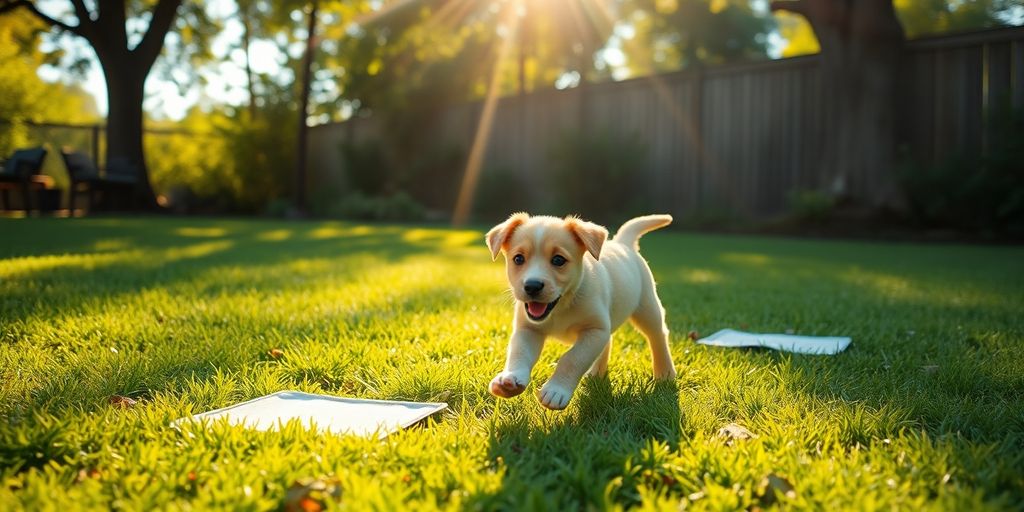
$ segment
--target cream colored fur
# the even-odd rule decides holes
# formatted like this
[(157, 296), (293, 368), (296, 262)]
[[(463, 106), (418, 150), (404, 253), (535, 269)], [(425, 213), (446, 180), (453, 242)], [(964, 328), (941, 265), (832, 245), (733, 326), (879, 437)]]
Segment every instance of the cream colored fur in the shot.
[[(505, 254), (508, 279), (516, 301), (513, 328), (505, 368), (490, 383), (490, 393), (505, 399), (522, 393), (529, 383), (532, 370), (547, 338), (552, 337), (572, 345), (561, 358), (551, 378), (538, 392), (538, 398), (545, 407), (556, 410), (565, 409), (584, 374), (603, 376), (607, 370), (612, 333), (628, 319), (646, 337), (651, 351), (654, 377), (660, 379), (674, 379), (676, 375), (668, 345), (669, 333), (664, 321), (665, 316), (650, 269), (638, 252), (637, 241), (644, 233), (668, 225), (672, 219), (670, 215), (653, 215), (632, 219), (623, 225), (613, 239), (607, 240), (607, 229), (573, 217), (560, 218), (517, 213), (488, 232), (486, 240), (494, 258), (501, 252)], [(528, 314), (527, 302), (536, 302), (537, 309), (558, 300), (539, 321)], [(530, 297), (525, 288), (527, 281), (544, 284), (542, 290)], [(556, 255), (567, 261), (561, 266), (555, 265)]]

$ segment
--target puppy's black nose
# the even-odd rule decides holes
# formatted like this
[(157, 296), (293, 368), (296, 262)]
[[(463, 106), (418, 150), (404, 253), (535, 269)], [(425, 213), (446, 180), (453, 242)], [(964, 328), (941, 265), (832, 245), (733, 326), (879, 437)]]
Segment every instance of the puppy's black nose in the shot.
[(535, 296), (543, 289), (544, 285), (543, 281), (537, 280), (527, 280), (524, 284), (524, 289), (527, 294), (531, 296)]

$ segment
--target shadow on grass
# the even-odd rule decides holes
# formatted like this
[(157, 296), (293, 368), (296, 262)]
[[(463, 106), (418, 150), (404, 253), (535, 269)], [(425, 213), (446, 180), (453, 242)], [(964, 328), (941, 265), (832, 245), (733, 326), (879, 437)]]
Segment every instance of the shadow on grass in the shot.
[[(284, 322), (255, 310), (207, 312), (201, 306), (208, 298), (224, 305), (247, 299), (258, 307), (283, 292), (309, 293), (353, 283), (356, 276), (372, 278), (373, 272), (413, 258), (459, 251), (481, 238), (477, 232), (346, 224), (337, 222), (266, 222), (206, 221), (191, 219), (37, 219), (32, 222), (3, 224), (22, 233), (2, 253), (37, 256), (29, 260), (8, 259), (0, 289), (0, 343), (19, 344), (35, 338), (33, 349), (44, 348), (48, 360), (59, 361), (59, 374), (49, 374), (45, 380), (25, 387), (32, 394), (0, 408), (0, 413), (13, 414), (41, 408), (54, 412), (74, 406), (88, 410), (105, 406), (107, 396), (117, 394), (146, 399), (153, 392), (172, 390), (184, 376), (203, 382), (219, 372), (231, 372), (265, 359), (269, 344), (305, 340), (313, 336), (337, 337), (340, 330), (355, 328), (365, 322), (426, 310), (440, 298), (458, 296), (462, 291), (439, 285), (391, 291), (346, 302), (345, 295), (329, 295), (340, 303), (303, 311), (301, 316)], [(345, 368), (284, 368), (276, 375), (283, 383), (358, 394), (372, 392), (373, 380), (364, 374), (361, 381), (345, 380)], [(164, 319), (160, 303), (132, 308), (136, 316), (101, 324), (91, 319), (106, 307), (134, 300), (194, 300), (198, 308), (178, 308), (178, 315)], [(40, 337), (41, 323), (60, 325), (65, 321), (72, 322), (61, 337)], [(243, 314), (245, 329), (232, 328), (230, 321)], [(97, 255), (112, 257), (81, 263), (73, 258)], [(195, 322), (210, 326), (212, 334), (194, 327)], [(248, 339), (273, 334), (274, 342)], [(182, 339), (181, 332), (192, 333), (194, 339)], [(239, 399), (251, 398), (250, 393), (240, 392)]]
[[(144, 400), (164, 392), (188, 394), (188, 386), (201, 386), (221, 375), (232, 375), (242, 369), (251, 373), (218, 401), (208, 403), (195, 399), (192, 404), (197, 410), (221, 407), (287, 388), (298, 388), (313, 392), (341, 392), (348, 396), (395, 398), (379, 395), (383, 382), (394, 369), (391, 361), (378, 361), (369, 368), (366, 361), (358, 361), (341, 347), (336, 350), (340, 355), (335, 364), (309, 366), (285, 356), (280, 361), (267, 356), (268, 345), (244, 340), (220, 342), (197, 339), (175, 342), (176, 351), (163, 347), (145, 347), (120, 353), (108, 353), (69, 360), (57, 375), (52, 375), (15, 408), (10, 404), (0, 407), (0, 412), (14, 418), (40, 409), (55, 415), (70, 409), (88, 412), (108, 406), (107, 398), (116, 394)], [(325, 322), (346, 326), (357, 326), (368, 318), (383, 318), (409, 314), (440, 297), (457, 293), (456, 289), (432, 288), (402, 294), (399, 298), (374, 306), (363, 306), (344, 315), (327, 317), (311, 313), (297, 328), (282, 335), (284, 340), (305, 340), (318, 331)], [(429, 396), (403, 397), (422, 401)], [(419, 392), (429, 394), (432, 390), (426, 389)]]
[[(1024, 301), (1024, 252), (1018, 248), (954, 247), (723, 237), (689, 237), (686, 253), (679, 252), (685, 241), (666, 236), (650, 240), (642, 249), (652, 264), (673, 333), (696, 331), (703, 337), (725, 327), (756, 332), (851, 336), (854, 341), (848, 350), (833, 357), (780, 354), (773, 351), (706, 348), (674, 335), (675, 345), (684, 344), (727, 365), (780, 372), (780, 383), (820, 405), (841, 409), (846, 438), (853, 444), (895, 435), (901, 428), (923, 429), (934, 435), (954, 434), (978, 441), (1004, 439), (1008, 429), (1024, 433), (1024, 346), (1019, 321)], [(721, 408), (720, 416), (755, 422), (769, 404), (746, 404), (741, 396), (735, 404)]]
[[(59, 240), (36, 234), (8, 247), (8, 251), (25, 256), (36, 256), (34, 260), (7, 260), (8, 268), (0, 272), (1, 309), (7, 322), (22, 320), (46, 311), (64, 314), (77, 311), (92, 298), (101, 297), (110, 301), (148, 289), (167, 287), (199, 277), (205, 272), (230, 268), (243, 273), (234, 283), (203, 287), (202, 294), (209, 296), (264, 284), (279, 289), (295, 286), (316, 286), (317, 282), (291, 283), (286, 279), (265, 284), (264, 274), (275, 266), (290, 264), (300, 267), (291, 269), (294, 274), (311, 273), (316, 269), (301, 268), (303, 264), (318, 261), (337, 261), (344, 258), (359, 258), (331, 277), (348, 278), (365, 271), (377, 262), (384, 264), (397, 262), (412, 256), (436, 253), (440, 250), (465, 247), (479, 239), (477, 233), (384, 226), (362, 226), (336, 222), (268, 223), (225, 221), (211, 223), (165, 219), (122, 220), (117, 219), (37, 219), (37, 221), (73, 223), (73, 229), (59, 230)], [(24, 223), (13, 223), (21, 230)], [(47, 233), (46, 226), (36, 232)]]
[(633, 469), (647, 465), (646, 451), (656, 442), (677, 449), (682, 437), (678, 389), (676, 384), (639, 379), (621, 386), (613, 386), (607, 378), (596, 379), (588, 378), (582, 382), (570, 408), (563, 412), (542, 412), (541, 422), (531, 418), (530, 410), (536, 411), (535, 397), (529, 396), (500, 402), (490, 429), (489, 457), (495, 464), (506, 468), (502, 486), (497, 493), (475, 496), (471, 500), (474, 506), (489, 510), (500, 509), (538, 510), (547, 509), (582, 509), (595, 504), (638, 503), (635, 487), (644, 476)]

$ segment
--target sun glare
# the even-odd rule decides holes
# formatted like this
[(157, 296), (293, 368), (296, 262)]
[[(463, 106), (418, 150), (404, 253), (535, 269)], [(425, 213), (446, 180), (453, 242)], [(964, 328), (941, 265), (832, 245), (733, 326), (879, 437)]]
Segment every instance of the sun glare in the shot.
[(486, 150), (497, 104), (502, 67), (508, 61), (508, 57), (521, 24), (521, 17), (517, 15), (515, 10), (506, 8), (503, 12), (503, 24), (510, 28), (510, 33), (503, 40), (498, 50), (497, 58), (494, 63), (486, 97), (483, 108), (474, 137), (453, 216), (453, 223), (458, 226), (464, 225), (468, 218), (475, 194), (480, 170)]

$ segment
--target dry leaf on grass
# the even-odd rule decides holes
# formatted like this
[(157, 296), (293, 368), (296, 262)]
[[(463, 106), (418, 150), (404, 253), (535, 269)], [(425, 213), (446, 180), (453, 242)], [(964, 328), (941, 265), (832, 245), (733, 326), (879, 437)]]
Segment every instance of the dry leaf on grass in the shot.
[(137, 401), (131, 398), (124, 396), (118, 395), (114, 395), (108, 398), (108, 402), (113, 406), (119, 408), (129, 408), (133, 407), (137, 405)]
[(694, 330), (692, 330), (688, 332), (687, 337), (690, 341), (695, 341), (700, 338), (699, 337), (699, 332)]
[(730, 446), (737, 440), (756, 439), (758, 436), (744, 427), (734, 423), (730, 423), (721, 428), (718, 433), (718, 436), (726, 439), (726, 445)]
[(284, 351), (278, 348), (274, 348), (270, 350), (269, 349), (268, 354), (269, 356), (274, 359), (279, 359), (284, 356)]
[(286, 495), (284, 507), (287, 512), (318, 512), (325, 509), (329, 500), (338, 501), (341, 497), (341, 488), (339, 480), (335, 478), (322, 478), (316, 479), (307, 477), (298, 480), (289, 488)]
[(80, 469), (77, 474), (75, 482), (81, 482), (90, 479), (100, 479), (102, 475), (100, 471), (96, 468), (92, 468), (88, 470), (84, 469)]

